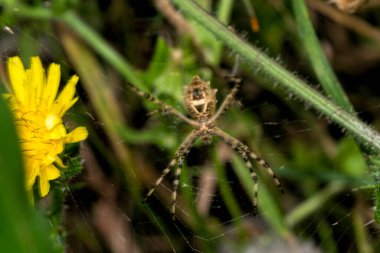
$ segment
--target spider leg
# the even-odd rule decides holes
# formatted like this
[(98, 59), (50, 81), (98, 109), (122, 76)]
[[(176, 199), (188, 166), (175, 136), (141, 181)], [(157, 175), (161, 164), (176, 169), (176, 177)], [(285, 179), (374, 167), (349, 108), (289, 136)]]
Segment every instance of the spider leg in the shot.
[(237, 139), (229, 135), (220, 129), (216, 127), (214, 129), (214, 134), (220, 138), (232, 147), (236, 147), (237, 149), (242, 151), (249, 155), (249, 156), (259, 164), (263, 166), (272, 178), (274, 182), (283, 194), (284, 192), (283, 188), (277, 177), (274, 173), (270, 165), (264, 160), (251, 151), (246, 145)]
[(232, 143), (226, 142), (229, 146), (239, 153), (245, 162), (248, 169), (249, 169), (251, 177), (254, 183), (253, 190), (253, 215), (255, 215), (257, 214), (258, 196), (258, 181), (256, 172), (253, 170), (252, 165), (246, 152), (243, 150), (238, 146), (234, 146), (234, 144)]
[(200, 131), (198, 130), (193, 130), (193, 132), (187, 137), (178, 150), (178, 166), (176, 170), (173, 182), (172, 203), (170, 211), (172, 216), (172, 220), (175, 220), (176, 200), (177, 198), (177, 193), (179, 182), (180, 177), (182, 170), (183, 162), (193, 145), (195, 141), (200, 135)]
[(156, 114), (162, 114), (160, 113), (164, 114), (169, 112), (165, 109), (163, 108), (159, 108), (161, 109), (158, 109), (151, 111), (146, 114), (148, 116), (152, 116)]
[[(193, 130), (181, 144), (179, 147), (176, 152), (173, 160), (171, 160), (167, 167), (163, 170), (161, 175), (155, 182), (146, 195), (143, 201), (146, 201), (153, 193), (156, 187), (161, 183), (163, 179), (170, 171), (176, 164), (178, 160), (179, 167), (176, 171), (174, 182), (174, 189), (172, 197), (173, 201), (173, 205), (175, 205), (177, 192), (178, 182), (179, 184), (179, 178), (181, 171), (183, 160), (193, 145), (195, 141), (199, 136), (200, 131), (198, 130)], [(174, 217), (174, 213), (172, 212), (172, 213)], [(172, 209), (173, 211), (173, 206)]]
[(282, 186), (277, 177), (273, 171), (270, 165), (264, 160), (248, 149), (248, 147), (246, 147), (247, 151), (251, 158), (255, 160), (258, 164), (262, 165), (267, 171), (270, 176), (272, 176), (272, 178), (275, 183), (282, 193), (284, 194), (284, 191)]
[(169, 165), (163, 170), (160, 177), (156, 180), (154, 184), (150, 189), (147, 194), (146, 194), (144, 199), (143, 202), (146, 202), (148, 198), (152, 195), (156, 187), (161, 183), (163, 179), (170, 171), (175, 165), (177, 161), (177, 160), (175, 157), (174, 159), (170, 161)]
[(258, 199), (258, 184), (257, 175), (255, 171), (253, 170), (252, 165), (247, 154), (236, 141), (232, 137), (230, 138), (223, 132), (216, 131), (215, 134), (219, 137), (228, 145), (233, 149), (238, 152), (245, 162), (248, 169), (249, 169), (250, 173), (252, 179), (254, 184), (253, 189), (253, 201), (252, 199), (253, 207), (253, 215), (256, 215), (257, 211)]
[(240, 87), (241, 79), (237, 78), (233, 76), (229, 76), (229, 82), (235, 83), (234, 84), (234, 85), (230, 92), (225, 98), (221, 105), (217, 111), (207, 122), (208, 123), (212, 123), (216, 121), (230, 106), (233, 101), (234, 101), (234, 97), (238, 91), (239, 87)]
[(250, 162), (246, 152), (245, 152), (241, 149), (237, 147), (235, 149), (241, 156), (244, 160), (250, 172), (251, 177), (254, 183), (253, 192), (254, 193), (253, 200), (253, 215), (256, 215), (257, 211), (258, 199), (258, 181), (256, 172), (253, 170), (251, 162)]
[(193, 120), (188, 118), (182, 114), (174, 108), (168, 105), (157, 98), (147, 93), (142, 91), (136, 87), (130, 84), (127, 86), (132, 90), (139, 96), (157, 105), (161, 106), (161, 109), (160, 109), (153, 111), (153, 114), (159, 112), (165, 112), (170, 113), (176, 116), (185, 122), (189, 124), (194, 127), (199, 127), (200, 125), (199, 123)]
[(186, 156), (186, 154), (184, 154), (178, 161), (178, 166), (176, 170), (175, 175), (173, 182), (172, 202), (171, 209), (172, 220), (175, 220), (176, 200), (177, 196), (177, 192), (179, 183), (179, 179), (181, 174), (183, 163), (184, 156)]

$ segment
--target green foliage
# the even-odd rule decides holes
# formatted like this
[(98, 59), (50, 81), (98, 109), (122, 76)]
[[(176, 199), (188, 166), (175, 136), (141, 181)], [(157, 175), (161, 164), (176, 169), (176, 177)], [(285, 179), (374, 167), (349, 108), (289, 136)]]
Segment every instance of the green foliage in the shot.
[(65, 168), (61, 169), (61, 173), (62, 177), (65, 181), (68, 181), (72, 179), (78, 175), (83, 171), (82, 160), (82, 158), (78, 156), (74, 156), (76, 157), (70, 157), (69, 162), (68, 160), (67, 168)]
[[(378, 228), (363, 219), (371, 208), (369, 196), (360, 192), (367, 188), (375, 197), (375, 221), (380, 222), (379, 163), (380, 140), (378, 133), (364, 123), (355, 115), (336, 77), (334, 66), (327, 61), (303, 1), (287, 1), (252, 1), (260, 22), (260, 33), (251, 33), (246, 11), (239, 1), (199, 1), (207, 13), (192, 1), (173, 0), (184, 20), (191, 28), (191, 32), (184, 32), (167, 20), (147, 2), (143, 13), (154, 13), (145, 19), (131, 1), (110, 1), (106, 12), (94, 3), (87, 5), (75, 0), (52, 1), (51, 8), (32, 3), (15, 2), (18, 12), (8, 1), (0, 18), (1, 26), (16, 23), (14, 31), (21, 30), (21, 35), (14, 38), (16, 50), (24, 59), (40, 50), (47, 62), (54, 58), (63, 63), (63, 76), (73, 71), (80, 76), (79, 93), (82, 99), (79, 111), (92, 134), (89, 141), (87, 171), (82, 168), (82, 158), (77, 156), (78, 146), (69, 146), (64, 159), (68, 167), (63, 169), (61, 180), (53, 182), (50, 202), (36, 202), (36, 208), (43, 212), (51, 224), (50, 236), (57, 250), (63, 251), (67, 235), (76, 236), (76, 231), (67, 231), (63, 225), (64, 209), (67, 194), (78, 193), (75, 205), (69, 211), (79, 211), (81, 224), (71, 229), (85, 230), (95, 238), (96, 243), (77, 241), (94, 251), (113, 251), (113, 243), (118, 237), (104, 233), (104, 223), (99, 222), (99, 211), (107, 210), (107, 221), (116, 221), (134, 231), (127, 235), (132, 245), (147, 251), (145, 247), (157, 238), (173, 251), (182, 252), (189, 248), (205, 252), (214, 252), (220, 250), (220, 245), (239, 244), (235, 251), (244, 251), (256, 237), (267, 238), (271, 243), (274, 234), (290, 242), (308, 240), (316, 242), (325, 252), (346, 252), (354, 248), (363, 249), (363, 241), (375, 250), (378, 239), (365, 234)], [(254, 168), (259, 174), (259, 213), (257, 217), (250, 216), (253, 182), (243, 160), (229, 148), (221, 152), (222, 142), (215, 137), (213, 144), (205, 148), (198, 141), (188, 157), (188, 165), (184, 167), (178, 194), (179, 221), (173, 223), (170, 218), (171, 182), (170, 173), (146, 204), (140, 204), (145, 192), (169, 162), (179, 145), (192, 129), (170, 115), (144, 115), (158, 107), (138, 97), (125, 87), (127, 82), (155, 96), (184, 113), (182, 97), (183, 88), (195, 74), (211, 82), (213, 87), (218, 89), (218, 106), (230, 89), (222, 77), (232, 72), (236, 55), (240, 55), (240, 67), (237, 73), (245, 79), (237, 96), (244, 105), (241, 109), (232, 108), (216, 122), (223, 130), (242, 141), (270, 163), (285, 188), (285, 195), (280, 194), (265, 170), (256, 164)], [(23, 229), (26, 235), (46, 238), (43, 233), (28, 233), (28, 221), (21, 223), (8, 215), (13, 212), (24, 222), (22, 215), (34, 211), (16, 203), (26, 197), (12, 196), (10, 180), (4, 182), (2, 193), (12, 206), (0, 210), (6, 219), (3, 228), (14, 227), (16, 232), (15, 238), (20, 237), (18, 229)], [(214, 172), (215, 190), (210, 192), (212, 209), (207, 214), (199, 213), (197, 199), (202, 192), (198, 180), (203, 175), (198, 171), (209, 165)], [(361, 102), (364, 95), (347, 85), (347, 89), (354, 102), (367, 109), (377, 107)], [(8, 147), (0, 152), (0, 159), (8, 162), (8, 155), (1, 155), (12, 150), (13, 162), (19, 163), (19, 152)], [(324, 94), (301, 79), (300, 76), (312, 77), (311, 83), (320, 83)], [(366, 161), (372, 164), (371, 171), (367, 169)], [(95, 175), (95, 179), (87, 175), (89, 171)], [(39, 220), (37, 228), (46, 224)], [(16, 242), (9, 239), (10, 248)], [(305, 59), (312, 67), (305, 67)], [(16, 210), (27, 210), (21, 214)], [(19, 168), (11, 171), (23, 171)]]
[(337, 149), (337, 154), (335, 159), (335, 163), (342, 172), (350, 176), (359, 178), (363, 178), (366, 172), (367, 167), (362, 155), (357, 145), (353, 140), (348, 138), (344, 138), (339, 142)]

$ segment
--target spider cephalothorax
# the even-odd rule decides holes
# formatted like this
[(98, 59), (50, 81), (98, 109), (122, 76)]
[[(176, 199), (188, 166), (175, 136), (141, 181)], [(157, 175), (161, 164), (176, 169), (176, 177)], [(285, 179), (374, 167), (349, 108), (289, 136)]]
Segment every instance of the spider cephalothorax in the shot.
[(162, 181), (165, 176), (178, 164), (174, 177), (173, 186), (171, 212), (174, 220), (178, 185), (181, 172), (184, 160), (196, 140), (200, 138), (206, 144), (210, 143), (213, 136), (217, 136), (233, 149), (239, 153), (244, 160), (254, 183), (253, 190), (253, 201), (254, 213), (256, 212), (257, 204), (257, 194), (258, 190), (257, 177), (256, 173), (253, 169), (250, 159), (255, 161), (266, 169), (282, 192), (282, 186), (273, 172), (269, 164), (250, 150), (249, 147), (237, 139), (231, 136), (216, 126), (215, 122), (231, 105), (238, 90), (240, 83), (240, 79), (234, 77), (230, 77), (230, 81), (234, 83), (234, 86), (230, 92), (225, 98), (215, 113), (216, 98), (215, 96), (216, 90), (211, 88), (209, 81), (204, 81), (198, 76), (194, 76), (190, 84), (185, 87), (184, 100), (185, 105), (192, 119), (185, 116), (174, 108), (166, 104), (150, 94), (143, 92), (133, 86), (130, 87), (140, 96), (147, 99), (160, 106), (161, 108), (153, 112), (166, 112), (174, 115), (190, 125), (194, 128), (180, 145), (175, 153), (174, 157), (163, 171), (160, 177), (156, 181), (146, 195), (145, 200), (153, 193), (155, 189)]
[(210, 118), (214, 114), (215, 110), (216, 99), (215, 95), (217, 90), (211, 88), (209, 81), (205, 82), (198, 76), (194, 76), (191, 82), (185, 87), (184, 98), (185, 105), (187, 110), (193, 119), (199, 122), (204, 122)]

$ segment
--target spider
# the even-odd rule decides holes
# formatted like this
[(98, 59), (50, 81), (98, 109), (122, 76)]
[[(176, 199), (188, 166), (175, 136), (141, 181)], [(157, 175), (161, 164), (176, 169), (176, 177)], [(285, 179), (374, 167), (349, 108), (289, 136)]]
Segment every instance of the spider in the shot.
[(172, 114), (176, 116), (193, 127), (193, 129), (190, 133), (180, 145), (176, 151), (174, 157), (163, 171), (161, 175), (155, 182), (148, 192), (145, 197), (144, 202), (151, 196), (155, 189), (162, 181), (167, 174), (178, 164), (175, 172), (173, 184), (172, 201), (170, 212), (174, 221), (175, 216), (177, 192), (179, 181), (184, 160), (197, 139), (200, 138), (205, 145), (210, 144), (213, 136), (217, 136), (229, 146), (240, 154), (250, 172), (254, 184), (253, 189), (253, 214), (255, 215), (257, 210), (258, 196), (258, 185), (256, 172), (253, 170), (250, 158), (254, 160), (264, 167), (282, 193), (284, 193), (282, 186), (268, 163), (249, 149), (249, 147), (237, 139), (231, 136), (216, 126), (215, 122), (232, 104), (241, 82), (240, 78), (229, 76), (230, 80), (234, 85), (230, 92), (225, 98), (218, 110), (215, 113), (216, 101), (216, 89), (212, 89), (209, 81), (204, 81), (198, 76), (194, 76), (191, 82), (186, 86), (183, 98), (185, 106), (191, 117), (190, 119), (175, 109), (151, 95), (142, 91), (131, 85), (129, 87), (140, 96), (162, 107), (148, 114), (163, 113)]

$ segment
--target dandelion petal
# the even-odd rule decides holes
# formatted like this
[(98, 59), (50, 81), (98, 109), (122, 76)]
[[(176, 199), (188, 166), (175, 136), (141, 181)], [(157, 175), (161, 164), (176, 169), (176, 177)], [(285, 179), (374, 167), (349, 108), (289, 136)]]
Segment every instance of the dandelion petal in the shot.
[(87, 138), (88, 136), (88, 132), (86, 128), (84, 127), (78, 127), (76, 128), (68, 134), (66, 136), (66, 140), (65, 138), (66, 143), (72, 143), (81, 141)]
[(49, 180), (53, 180), (59, 178), (60, 174), (60, 171), (53, 165), (51, 165), (47, 167), (46, 170), (47, 179)]
[(39, 57), (32, 57), (31, 60), (31, 80), (32, 88), (30, 88), (32, 99), (31, 98), (33, 108), (38, 106), (41, 103), (42, 99), (42, 93), (45, 88), (44, 71), (44, 69), (41, 62)]
[(7, 69), (8, 67), (8, 73), (11, 85), (15, 96), (19, 102), (25, 105), (26, 103), (25, 98), (26, 100), (26, 94), (24, 84), (25, 74), (25, 70), (22, 62), (20, 58), (18, 57), (12, 57), (8, 59)]
[(45, 197), (48, 193), (50, 189), (50, 184), (46, 173), (47, 173), (45, 168), (44, 168), (40, 170), (39, 179), (39, 188), (41, 197)]
[(66, 104), (71, 102), (75, 93), (75, 88), (76, 84), (78, 81), (79, 77), (75, 75), (70, 78), (70, 79), (62, 91), (59, 95), (53, 106), (52, 110), (58, 114), (59, 116), (63, 116), (64, 112), (65, 113), (64, 109), (66, 106)]
[(56, 97), (59, 86), (61, 74), (60, 69), (60, 65), (52, 63), (49, 67), (48, 70), (47, 81), (43, 96), (43, 98), (47, 103), (49, 107), (53, 104), (54, 100)]

